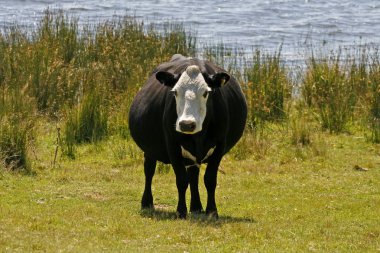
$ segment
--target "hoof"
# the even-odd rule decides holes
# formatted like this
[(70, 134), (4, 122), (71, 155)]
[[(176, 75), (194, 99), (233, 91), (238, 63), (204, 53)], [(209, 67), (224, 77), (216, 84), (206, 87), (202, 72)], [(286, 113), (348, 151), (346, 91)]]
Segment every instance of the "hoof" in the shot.
[(176, 213), (176, 217), (179, 219), (186, 219), (187, 215), (187, 212), (181, 212), (177, 211)]
[(154, 210), (154, 205), (152, 204), (148, 204), (146, 205), (142, 204), (141, 207), (142, 210)]
[(144, 195), (141, 201), (141, 208), (144, 209), (154, 209), (153, 198), (154, 197), (147, 195), (149, 196)]
[(198, 209), (200, 208), (195, 208), (197, 209), (192, 209), (189, 211), (193, 214), (200, 214), (204, 212), (202, 208)]
[(217, 219), (219, 218), (217, 210), (212, 210), (214, 211), (207, 211), (206, 214), (208, 217), (209, 218), (213, 219)]
[(190, 212), (193, 213), (197, 213), (195, 214), (201, 213), (203, 212), (203, 208), (201, 203), (200, 202), (196, 204), (194, 203), (193, 202), (190, 206)]
[(200, 214), (204, 213), (203, 209), (196, 209), (194, 210), (190, 210), (190, 213), (195, 214)]

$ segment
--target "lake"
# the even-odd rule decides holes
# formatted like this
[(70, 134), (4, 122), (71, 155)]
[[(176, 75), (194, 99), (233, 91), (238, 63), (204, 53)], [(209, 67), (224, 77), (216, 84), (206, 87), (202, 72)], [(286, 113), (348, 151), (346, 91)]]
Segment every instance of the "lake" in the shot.
[(0, 27), (9, 27), (16, 23), (20, 26), (26, 28), (35, 28), (46, 8), (65, 10), (67, 14), (78, 17), (80, 23), (95, 23), (126, 15), (132, 15), (148, 23), (150, 22), (161, 23), (169, 21), (180, 22), (189, 30), (196, 31), (200, 44), (223, 42), (226, 46), (246, 48), (259, 48), (270, 51), (277, 50), (282, 44), (282, 54), (289, 61), (298, 60), (306, 47), (311, 44), (328, 48), (349, 47), (353, 45), (363, 44), (380, 45), (380, 0), (352, 0), (344, 1), (332, 0), (328, 1), (322, 0), (317, 1), (309, 0), (273, 0), (261, 1), (257, 0), (247, 1), (238, 0), (208, 1), (150, 0), (130, 1), (102, 0), (83, 0), (71, 1), (41, 0), (37, 1), (27, 0), (18, 0), (8, 1), (0, 0)]

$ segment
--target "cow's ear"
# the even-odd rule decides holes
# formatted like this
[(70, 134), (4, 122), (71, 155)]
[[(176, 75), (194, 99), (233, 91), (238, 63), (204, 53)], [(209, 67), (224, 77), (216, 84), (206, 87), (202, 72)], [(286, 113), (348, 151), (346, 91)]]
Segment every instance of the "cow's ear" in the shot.
[(156, 73), (156, 79), (162, 84), (166, 86), (173, 87), (177, 82), (179, 78), (179, 75), (170, 73), (171, 72), (162, 71), (160, 71)]
[(203, 73), (204, 78), (208, 85), (212, 88), (217, 88), (221, 87), (225, 84), (230, 80), (230, 75), (224, 72), (220, 72), (213, 75), (209, 75), (205, 73)]

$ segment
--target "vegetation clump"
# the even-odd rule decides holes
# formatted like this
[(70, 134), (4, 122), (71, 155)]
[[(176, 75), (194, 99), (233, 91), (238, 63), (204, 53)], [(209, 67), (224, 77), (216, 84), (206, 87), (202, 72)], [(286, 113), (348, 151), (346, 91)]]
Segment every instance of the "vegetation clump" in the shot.
[(253, 57), (252, 64), (247, 65), (244, 70), (244, 76), (246, 83), (245, 92), (249, 107), (249, 113), (248, 124), (250, 127), (254, 127), (265, 121), (277, 121), (285, 118), (285, 108), (287, 101), (290, 97), (291, 91), (291, 85), (289, 80), (287, 77), (287, 72), (283, 63), (281, 60), (281, 51), (272, 55), (264, 54), (257, 50)]

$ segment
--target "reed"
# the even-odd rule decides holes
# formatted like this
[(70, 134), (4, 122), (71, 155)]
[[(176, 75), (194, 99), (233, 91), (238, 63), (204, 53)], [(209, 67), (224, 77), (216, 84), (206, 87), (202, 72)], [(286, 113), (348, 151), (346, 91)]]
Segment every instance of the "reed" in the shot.
[(86, 95), (80, 103), (74, 109), (70, 111), (65, 126), (64, 140), (65, 146), (64, 150), (67, 155), (72, 158), (75, 158), (75, 145), (82, 143), (92, 143), (97, 142), (105, 138), (108, 132), (108, 112), (104, 102), (102, 94), (99, 91), (95, 90)]
[(6, 118), (4, 117), (0, 119), (0, 162), (3, 167), (7, 169), (12, 170), (23, 170), (30, 173), (30, 165), (27, 150), (27, 145), (28, 135), (30, 132), (29, 125), (22, 123), (17, 120)]
[[(66, 121), (65, 144), (65, 151), (69, 156), (74, 157), (76, 144), (84, 142), (95, 142), (105, 137), (108, 133), (108, 111), (118, 107), (122, 103), (122, 110), (117, 111), (127, 119), (127, 113), (134, 94), (145, 81), (152, 69), (161, 62), (169, 59), (173, 54), (178, 53), (191, 56), (195, 53), (195, 37), (180, 24), (167, 23), (161, 27), (154, 25), (146, 26), (135, 18), (128, 16), (106, 22), (93, 26), (89, 24), (80, 29), (76, 18), (70, 18), (61, 11), (46, 10), (45, 15), (35, 31), (31, 32), (23, 31), (15, 27), (0, 33), (0, 86), (2, 94), (0, 111), (11, 113), (10, 107), (14, 107), (13, 103), (4, 101), (4, 97), (11, 97), (20, 101), (26, 98), (30, 103), (29, 107), (34, 108), (40, 113), (56, 118), (67, 114), (67, 119), (59, 119)], [(115, 127), (123, 131), (125, 136), (127, 122), (123, 121), (123, 126)], [(14, 90), (19, 91), (17, 96), (10, 95)], [(74, 108), (69, 111), (65, 108)]]
[(6, 92), (0, 72), (0, 91), (1, 89), (0, 98), (0, 167), (10, 170), (21, 170), (28, 173), (31, 172), (30, 162), (28, 154), (28, 138), (34, 138), (34, 134), (33, 127), (35, 120), (33, 116), (33, 111), (27, 98), (23, 96), (20, 90), (15, 86), (11, 91)]
[(318, 110), (322, 128), (327, 129), (331, 132), (339, 133), (345, 130), (348, 122), (353, 114), (353, 110), (357, 100), (355, 93), (355, 87), (352, 82), (353, 75), (347, 75), (347, 68), (348, 64), (344, 65), (341, 61), (341, 53), (339, 52), (336, 54), (332, 53), (330, 56), (317, 59), (314, 55), (309, 59), (303, 83), (303, 95), (309, 106), (315, 106)]
[(274, 121), (283, 119), (286, 115), (285, 108), (286, 99), (290, 98), (291, 90), (291, 86), (290, 81), (287, 77), (287, 71), (281, 59), (281, 49), (279, 52), (272, 55), (263, 53), (257, 49), (255, 55), (254, 53), (252, 64), (248, 64), (244, 69), (244, 77), (246, 80), (245, 92), (249, 108), (249, 113), (248, 124), (252, 129), (264, 121)]
[(0, 166), (10, 170), (22, 170), (26, 172), (30, 172), (30, 162), (28, 156), (28, 137), (33, 137), (33, 125), (34, 121), (33, 114), (33, 100), (25, 95), (26, 83), (28, 77), (24, 75), (25, 65), (21, 59), (25, 59), (25, 51), (27, 40), (18, 29), (14, 28), (9, 30), (6, 35), (0, 35)]
[(373, 58), (373, 62), (371, 65), (369, 72), (369, 79), (371, 87), (370, 86), (371, 95), (369, 101), (369, 118), (371, 133), (371, 138), (372, 142), (376, 143), (380, 143), (380, 59), (377, 50)]
[(310, 114), (308, 109), (302, 100), (299, 100), (294, 102), (289, 110), (288, 115), (289, 115), (288, 120), (288, 124), (290, 139), (291, 144), (297, 146), (309, 146), (312, 141), (312, 130), (313, 132), (312, 126), (313, 118)]
[(80, 92), (91, 90), (91, 83), (87, 82), (87, 75), (92, 75), (96, 73), (103, 77), (102, 86), (111, 99), (121, 92), (129, 90), (131, 86), (141, 85), (146, 79), (149, 73), (157, 64), (170, 58), (172, 54), (181, 53), (190, 56), (194, 54), (195, 38), (190, 32), (185, 31), (181, 24), (165, 24), (162, 31), (152, 24), (148, 29), (143, 23), (134, 18), (129, 16), (92, 26), (88, 25), (80, 30), (77, 19), (70, 18), (61, 11), (55, 11), (47, 10), (36, 31), (30, 33), (14, 28), (0, 35), (0, 51), (3, 81), (6, 87), (12, 86), (15, 81), (24, 88), (27, 95), (34, 98), (38, 111), (52, 115), (59, 113), (67, 106), (74, 106)]

